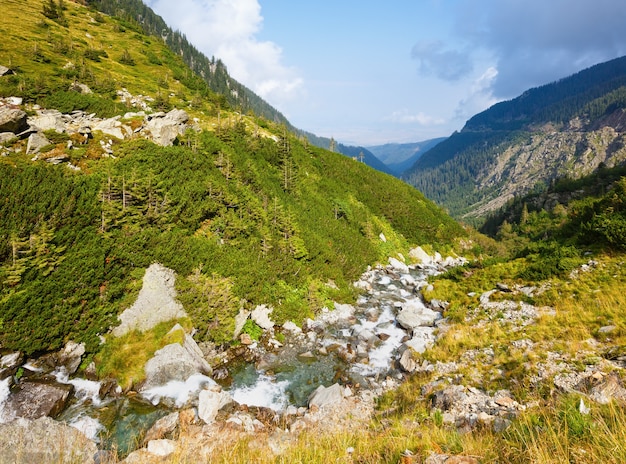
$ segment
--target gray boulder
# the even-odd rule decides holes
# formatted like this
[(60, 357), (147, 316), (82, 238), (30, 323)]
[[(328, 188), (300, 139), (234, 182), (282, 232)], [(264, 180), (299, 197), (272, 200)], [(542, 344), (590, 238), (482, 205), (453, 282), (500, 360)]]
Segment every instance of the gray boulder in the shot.
[(154, 263), (147, 269), (143, 279), (142, 288), (134, 304), (123, 312), (119, 317), (121, 324), (113, 330), (113, 334), (119, 337), (134, 329), (142, 331), (148, 330), (160, 323), (179, 318), (188, 317), (182, 306), (177, 300), (177, 293), (175, 287), (175, 274), (173, 270), (166, 268), (158, 263)]
[(311, 394), (308, 399), (308, 404), (310, 408), (316, 406), (314, 407), (322, 408), (322, 407), (339, 403), (344, 400), (344, 389), (339, 384), (335, 383), (329, 387), (325, 387), (321, 385), (315, 390)]
[(13, 388), (9, 397), (4, 406), (3, 415), (5, 419), (16, 418), (36, 419), (45, 416), (56, 417), (66, 406), (73, 392), (73, 385), (62, 384), (50, 379), (46, 379), (22, 380)]
[(214, 386), (213, 388), (201, 391), (199, 395), (198, 410), (198, 417), (207, 424), (213, 423), (220, 409), (234, 401), (228, 392), (223, 392), (219, 386)]
[(186, 334), (183, 344), (175, 343), (166, 346), (161, 349), (156, 351), (153, 357), (146, 364), (145, 368), (146, 378), (141, 390), (144, 392), (152, 388), (164, 385), (171, 381), (185, 381), (194, 374), (198, 374), (211, 375), (211, 367), (203, 357), (201, 350), (191, 336)]
[(43, 356), (40, 360), (40, 362), (47, 366), (51, 371), (59, 367), (63, 367), (68, 375), (74, 374), (78, 369), (82, 361), (82, 357), (85, 352), (85, 346), (83, 342), (79, 344), (72, 341), (68, 341), (63, 349), (55, 353)]
[(4, 106), (0, 106), (0, 132), (11, 132), (17, 134), (27, 129), (28, 128), (27, 119), (27, 114), (22, 110)]
[(273, 312), (273, 308), (265, 305), (258, 305), (250, 314), (250, 318), (258, 325), (265, 330), (271, 330), (274, 326), (274, 322), (270, 319), (269, 315)]
[(11, 352), (13, 353), (8, 353), (0, 357), (0, 381), (15, 373), (17, 369), (21, 366), (24, 360), (24, 354), (21, 352)]
[(62, 113), (57, 110), (38, 110), (37, 115), (27, 119), (28, 123), (31, 127), (40, 131), (54, 130), (60, 133), (65, 132), (65, 124)]
[(183, 135), (187, 128), (188, 114), (183, 110), (175, 109), (162, 116), (157, 113), (152, 115), (146, 125), (146, 129), (150, 134), (152, 141), (157, 144), (163, 146), (171, 146), (178, 135)]
[(404, 328), (408, 330), (412, 330), (418, 327), (434, 325), (435, 321), (441, 318), (441, 314), (428, 308), (419, 300), (410, 300), (404, 305), (402, 310), (397, 314), (397, 322)]
[(40, 152), (43, 147), (50, 145), (50, 141), (40, 132), (35, 132), (30, 134), (28, 138), (26, 154), (36, 154)]
[(94, 463), (94, 456), (97, 452), (97, 446), (80, 432), (72, 427), (47, 417), (43, 417), (36, 420), (19, 419), (7, 424), (0, 424), (0, 464), (30, 463), (89, 464)]
[(122, 140), (129, 134), (133, 132), (131, 130), (128, 126), (124, 125), (119, 121), (119, 117), (115, 117), (113, 118), (107, 119), (100, 121), (93, 125), (91, 129), (94, 131), (99, 131), (105, 134), (116, 138)]

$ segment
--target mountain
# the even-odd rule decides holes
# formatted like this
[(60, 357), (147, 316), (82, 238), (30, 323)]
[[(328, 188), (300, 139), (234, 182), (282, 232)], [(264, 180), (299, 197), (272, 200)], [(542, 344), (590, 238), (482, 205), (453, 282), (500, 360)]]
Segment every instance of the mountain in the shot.
[(420, 157), (431, 148), (447, 138), (440, 138), (430, 139), (425, 141), (412, 143), (390, 143), (382, 145), (366, 147), (367, 149), (383, 162), (394, 175), (401, 176), (403, 172), (411, 168)]
[(107, 333), (121, 311), (135, 299), (143, 271), (155, 261), (177, 272), (177, 289), (201, 340), (230, 344), (237, 312), (264, 304), (274, 307), (272, 317), (278, 324), (290, 319), (299, 324), (333, 301), (353, 301), (356, 291), (351, 283), (369, 266), (413, 244), (450, 245), (466, 231), (410, 185), (338, 153), (318, 148), (285, 129), (285, 124), (235, 109), (241, 103), (211, 89), (210, 79), (195, 74), (160, 36), (151, 35), (124, 14), (114, 17), (73, 2), (13, 1), (16, 6), (0, 18), (4, 32), (0, 58), (0, 134), (0, 315), (0, 346), (32, 353), (57, 349), (69, 339), (85, 343), (90, 354), (101, 349), (99, 336)]
[(497, 104), (468, 120), (463, 129), (425, 153), (403, 177), (406, 181), (449, 210), (453, 216), (470, 220), (479, 221), (514, 197), (529, 192), (542, 190), (557, 178), (564, 177), (576, 178), (594, 171), (600, 166), (611, 166), (622, 163), (626, 158), (624, 134), (626, 130), (626, 56), (596, 65), (564, 79), (527, 91), (515, 99)]
[(367, 148), (359, 146), (354, 146), (338, 143), (332, 138), (322, 137), (303, 130), (296, 129), (295, 132), (312, 144), (318, 147), (335, 151), (351, 158), (359, 161), (379, 171), (390, 174), (392, 173), (388, 166), (379, 159), (370, 151)]

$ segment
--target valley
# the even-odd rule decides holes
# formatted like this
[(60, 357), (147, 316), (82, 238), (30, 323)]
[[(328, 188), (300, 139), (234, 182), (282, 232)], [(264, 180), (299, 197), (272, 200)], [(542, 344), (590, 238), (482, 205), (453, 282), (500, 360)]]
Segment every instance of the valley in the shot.
[(623, 58), (605, 63), (475, 115), (452, 137), (411, 143), (352, 148), (294, 128), (279, 112), (229, 76), (219, 59), (205, 57), (139, 0), (78, 2), (5, 0), (10, 14), (0, 19), (5, 38), (0, 53), (0, 462), (175, 463), (216, 462), (472, 463), (509, 462), (625, 462), (626, 328), (624, 313), (626, 194), (623, 163)]

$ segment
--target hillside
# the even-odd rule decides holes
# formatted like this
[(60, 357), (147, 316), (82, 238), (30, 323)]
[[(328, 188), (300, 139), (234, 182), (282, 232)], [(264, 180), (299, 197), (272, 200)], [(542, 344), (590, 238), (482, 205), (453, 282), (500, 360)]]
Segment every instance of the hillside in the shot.
[[(412, 187), (342, 155), (313, 147), (268, 120), (227, 111), (228, 102), (199, 78), (159, 38), (147, 35), (131, 22), (106, 15), (69, 1), (51, 17), (44, 15), (44, 2), (9, 1), (10, 11), (0, 21), (5, 36), (0, 53), (0, 63), (15, 72), (0, 77), (2, 112), (20, 115), (14, 134), (6, 125), (0, 164), (0, 238), (2, 346), (31, 353), (59, 348), (68, 338), (86, 342), (89, 350), (97, 350), (98, 340), (133, 296), (144, 269), (155, 260), (177, 272), (184, 301), (202, 338), (220, 343), (231, 340), (234, 317), (241, 306), (274, 305), (276, 321), (292, 319), (299, 323), (330, 302), (354, 297), (352, 283), (368, 265), (419, 242), (448, 246), (465, 231)], [(207, 314), (200, 311), (202, 284), (225, 302)], [(35, 26), (23, 33), (19, 25), (29, 20)]]
[(601, 165), (612, 166), (621, 163), (626, 157), (624, 146), (626, 95), (626, 57), (600, 64), (553, 83), (530, 90), (512, 100), (499, 103), (470, 119), (462, 130), (427, 152), (403, 178), (450, 211), (453, 216), (478, 221), (516, 196), (543, 189), (555, 179), (562, 177), (576, 178), (592, 172)]

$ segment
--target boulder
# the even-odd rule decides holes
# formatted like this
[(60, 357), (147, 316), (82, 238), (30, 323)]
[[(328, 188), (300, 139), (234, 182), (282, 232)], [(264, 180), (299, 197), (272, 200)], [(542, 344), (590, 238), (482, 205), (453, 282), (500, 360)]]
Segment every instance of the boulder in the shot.
[(0, 425), (0, 464), (29, 463), (57, 463), (61, 464), (94, 463), (94, 455), (98, 452), (95, 444), (79, 431), (72, 427), (47, 417), (43, 417), (36, 420), (18, 419), (10, 423)]
[(22, 379), (12, 390), (10, 395), (5, 403), (3, 416), (6, 418), (15, 418), (19, 417), (27, 419), (36, 419), (46, 416), (55, 417), (65, 408), (73, 392), (74, 387), (71, 385), (58, 383), (57, 381), (47, 378), (40, 379)]
[(339, 384), (335, 383), (329, 387), (325, 387), (321, 385), (312, 392), (308, 399), (308, 404), (310, 408), (316, 406), (314, 407), (322, 408), (322, 407), (339, 403), (344, 399), (344, 389)]
[(127, 126), (123, 125), (118, 119), (118, 117), (113, 118), (105, 119), (94, 124), (91, 129), (94, 131), (99, 131), (105, 134), (116, 138), (122, 140), (124, 139), (126, 135), (132, 133), (131, 129)]
[(274, 326), (274, 322), (270, 319), (269, 315), (273, 312), (273, 308), (265, 305), (258, 305), (250, 314), (250, 318), (258, 325), (265, 330), (271, 330)]
[(28, 128), (27, 119), (27, 114), (22, 110), (4, 106), (0, 106), (0, 132), (11, 132), (17, 134), (27, 129)]
[(244, 308), (240, 308), (239, 312), (235, 317), (235, 327), (233, 335), (233, 339), (237, 339), (250, 315), (250, 311), (245, 310)]
[(202, 390), (199, 395), (198, 406), (198, 417), (207, 424), (213, 423), (220, 409), (233, 402), (233, 400), (229, 393), (222, 391), (219, 386), (215, 386), (210, 389)]
[(203, 357), (199, 348), (191, 336), (186, 334), (184, 344), (175, 343), (168, 345), (156, 351), (153, 357), (146, 363), (145, 368), (146, 378), (141, 389), (144, 392), (152, 388), (165, 385), (169, 382), (174, 381), (179, 381), (183, 382), (193, 375), (198, 374), (211, 375), (211, 367)]
[(0, 132), (0, 145), (11, 141), (15, 139), (16, 139), (16, 135), (14, 133), (10, 132)]
[(423, 353), (425, 350), (433, 345), (435, 341), (434, 328), (430, 327), (417, 327), (413, 329), (413, 337), (409, 340), (404, 343), (405, 348), (408, 348), (412, 350), (417, 353)]
[(395, 258), (391, 257), (389, 257), (389, 264), (391, 268), (395, 271), (400, 273), (407, 274), (409, 273), (409, 268), (406, 264), (399, 260)]
[(144, 439), (144, 444), (146, 444), (150, 441), (166, 438), (172, 439), (176, 439), (179, 423), (179, 412), (174, 412), (157, 420), (153, 426), (146, 432)]
[(409, 251), (409, 257), (418, 262), (427, 265), (432, 264), (433, 258), (426, 253), (422, 248), (418, 246), (418, 247), (414, 248)]
[(163, 439), (157, 440), (152, 440), (148, 442), (147, 446), (147, 450), (150, 454), (161, 457), (166, 457), (174, 453), (176, 449), (176, 442), (171, 440)]
[(146, 125), (146, 129), (150, 134), (152, 141), (157, 144), (163, 146), (171, 146), (178, 135), (183, 135), (187, 128), (187, 122), (189, 118), (188, 114), (183, 110), (175, 109), (162, 116), (157, 113), (152, 115)]
[(2, 355), (0, 358), (0, 380), (2, 380), (9, 376), (13, 375), (19, 367), (23, 364), (24, 360), (24, 354), (21, 352), (12, 352)]
[(188, 317), (182, 306), (176, 299), (177, 295), (175, 287), (175, 274), (173, 270), (166, 268), (158, 263), (154, 263), (147, 269), (143, 279), (142, 288), (134, 304), (123, 312), (119, 317), (121, 324), (113, 330), (113, 334), (119, 337), (134, 329), (142, 331), (148, 330), (160, 323), (179, 318)]
[(412, 350), (406, 349), (402, 354), (399, 361), (399, 364), (402, 370), (408, 373), (413, 373), (417, 369), (418, 365), (413, 355)]
[(29, 154), (35, 154), (39, 153), (41, 149), (48, 145), (50, 145), (50, 141), (40, 132), (35, 132), (30, 134), (28, 138), (26, 153)]
[(403, 309), (398, 314), (396, 318), (398, 323), (407, 330), (412, 330), (418, 327), (427, 326), (433, 326), (436, 320), (441, 318), (441, 314), (428, 308), (418, 299), (413, 299), (404, 304)]
[(15, 72), (11, 69), (2, 65), (0, 65), (0, 76), (11, 75), (15, 74)]
[(39, 110), (36, 116), (33, 116), (27, 119), (29, 125), (34, 129), (41, 131), (54, 130), (60, 133), (65, 132), (65, 124), (62, 113), (57, 110)]
[(82, 361), (82, 357), (85, 352), (85, 346), (83, 342), (79, 344), (72, 341), (68, 341), (63, 349), (57, 352), (41, 357), (40, 362), (51, 370), (61, 367), (63, 367), (68, 375), (74, 374), (78, 369)]

